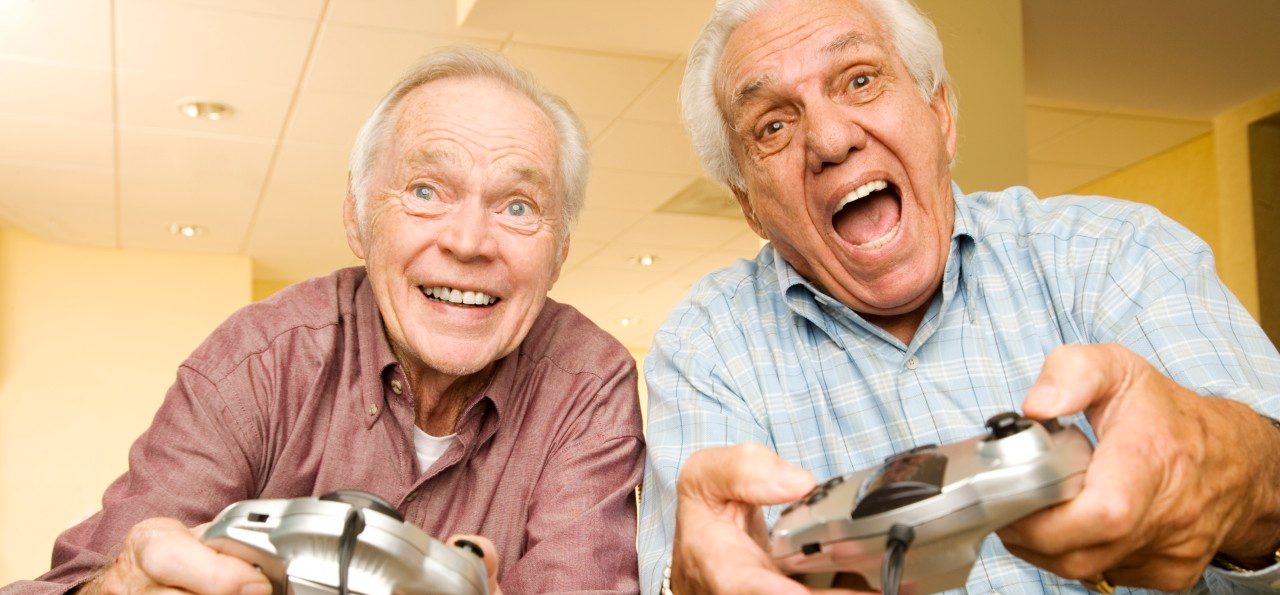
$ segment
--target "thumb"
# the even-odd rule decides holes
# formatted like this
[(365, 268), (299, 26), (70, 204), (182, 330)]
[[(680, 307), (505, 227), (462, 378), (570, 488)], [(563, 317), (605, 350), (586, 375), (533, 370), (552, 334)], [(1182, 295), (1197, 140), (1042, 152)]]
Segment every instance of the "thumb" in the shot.
[(690, 456), (680, 474), (677, 487), (680, 496), (700, 499), (709, 504), (740, 502), (758, 506), (779, 504), (796, 500), (803, 496), (817, 484), (811, 473), (784, 460), (765, 446), (757, 443), (745, 443), (734, 446), (701, 449)]
[(1040, 376), (1027, 393), (1022, 405), (1024, 415), (1036, 419), (1045, 419), (1073, 414), (1083, 411), (1090, 415), (1124, 393), (1131, 381), (1134, 355), (1124, 348), (1114, 345), (1067, 345), (1054, 350), (1046, 357)]
[(500, 595), (501, 591), (498, 585), (497, 577), (499, 565), (499, 560), (496, 548), (492, 542), (486, 538), (478, 535), (456, 534), (448, 539), (446, 543), (453, 546), (461, 548), (475, 555), (481, 559), (485, 567), (488, 580), (488, 590), (491, 595)]

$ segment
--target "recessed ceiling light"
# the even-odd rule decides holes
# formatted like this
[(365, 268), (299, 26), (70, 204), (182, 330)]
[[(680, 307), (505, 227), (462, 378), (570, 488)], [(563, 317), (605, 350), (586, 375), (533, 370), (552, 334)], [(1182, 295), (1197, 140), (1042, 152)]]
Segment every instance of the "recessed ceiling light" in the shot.
[(658, 259), (655, 255), (649, 254), (640, 254), (642, 255), (633, 256), (630, 260), (631, 263), (642, 267), (651, 267)]
[(175, 235), (187, 238), (192, 238), (203, 234), (205, 230), (201, 226), (190, 224), (186, 224), (174, 223), (169, 226), (169, 231)]
[(639, 319), (627, 317), (619, 319), (619, 324), (624, 327), (636, 325), (640, 323)]
[(216, 121), (224, 119), (230, 116), (232, 112), (231, 107), (223, 103), (194, 99), (185, 99), (178, 102), (178, 108), (180, 112), (189, 117), (195, 119), (202, 119), (212, 121)]

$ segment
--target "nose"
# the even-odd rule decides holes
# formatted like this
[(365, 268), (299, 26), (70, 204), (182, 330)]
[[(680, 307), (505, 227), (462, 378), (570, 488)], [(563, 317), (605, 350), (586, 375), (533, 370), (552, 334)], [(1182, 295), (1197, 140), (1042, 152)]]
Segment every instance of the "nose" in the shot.
[(493, 258), (496, 254), (497, 242), (494, 236), (492, 226), (497, 224), (479, 200), (468, 200), (445, 221), (445, 227), (438, 240), (439, 249), (460, 261), (467, 262), (472, 260)]
[(855, 152), (864, 148), (867, 141), (866, 131), (847, 112), (847, 107), (828, 100), (809, 104), (806, 113), (806, 127), (807, 165), (811, 173), (817, 174), (832, 166), (840, 164), (847, 159)]

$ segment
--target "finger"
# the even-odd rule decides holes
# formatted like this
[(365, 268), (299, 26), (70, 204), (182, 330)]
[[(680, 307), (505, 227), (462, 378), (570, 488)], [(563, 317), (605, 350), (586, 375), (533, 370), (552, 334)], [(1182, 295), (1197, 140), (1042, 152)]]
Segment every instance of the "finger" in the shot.
[(1162, 556), (1143, 560), (1141, 564), (1128, 566), (1124, 565), (1105, 571), (1106, 576), (1112, 583), (1157, 590), (1167, 592), (1180, 592), (1190, 590), (1200, 579), (1203, 573), (1203, 568), (1208, 564), (1209, 559), (1195, 560)]
[[(720, 593), (740, 593), (746, 595), (809, 595), (811, 591), (799, 583), (779, 573), (775, 570), (755, 567), (736, 568), (734, 572), (722, 574), (713, 591)], [(830, 593), (852, 593), (852, 591), (831, 590)]]
[(478, 535), (460, 534), (450, 537), (446, 542), (451, 545), (463, 548), (470, 552), (476, 553), (472, 546), (478, 547), (481, 552), (480, 556), (484, 564), (489, 584), (489, 590), (491, 594), (498, 593), (497, 574), (499, 566), (499, 560), (496, 548), (492, 542), (486, 538)]
[(1049, 556), (1042, 553), (1016, 546), (1005, 544), (1009, 552), (1035, 566), (1067, 579), (1080, 580), (1094, 577), (1106, 571), (1108, 579), (1114, 582), (1118, 579), (1109, 572), (1122, 558), (1121, 553), (1108, 546), (1102, 546), (1072, 551), (1064, 555)]
[(204, 535), (208, 528), (212, 525), (212, 521), (211, 521), (190, 528), (189, 530), (192, 535), (198, 539), (202, 539)]
[(1047, 356), (1039, 378), (1028, 391), (1022, 405), (1023, 414), (1035, 419), (1046, 419), (1104, 407), (1113, 399), (1123, 394), (1131, 382), (1136, 355), (1117, 345), (1067, 345), (1056, 349)]
[(755, 505), (779, 504), (799, 499), (816, 485), (816, 480), (810, 472), (784, 461), (765, 446), (755, 443), (745, 443), (735, 446), (702, 449), (696, 452), (687, 460), (678, 480), (678, 490), (681, 496), (699, 498), (706, 502), (742, 502)]
[(1006, 544), (1052, 556), (1123, 540), (1133, 548), (1138, 546), (1136, 531), (1140, 522), (1152, 504), (1160, 485), (1158, 475), (1142, 466), (1153, 458), (1142, 454), (1147, 444), (1140, 440), (1130, 440), (1124, 435), (1116, 435), (1109, 441), (1101, 441), (1086, 472), (1084, 488), (1075, 498), (1062, 504), (1039, 511), (1000, 530), (998, 534)]
[(211, 595), (269, 595), (272, 588), (267, 578), (248, 563), (232, 556), (220, 554), (198, 541), (187, 527), (173, 519), (151, 519), (136, 526), (137, 538), (131, 540), (132, 552), (140, 570), (158, 584)]

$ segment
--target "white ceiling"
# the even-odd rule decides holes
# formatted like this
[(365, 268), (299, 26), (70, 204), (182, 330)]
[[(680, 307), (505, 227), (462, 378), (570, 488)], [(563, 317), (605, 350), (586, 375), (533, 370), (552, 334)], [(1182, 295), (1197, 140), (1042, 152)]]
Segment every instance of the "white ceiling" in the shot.
[[(356, 130), (383, 91), (418, 57), (436, 47), (463, 42), (499, 50), (568, 100), (582, 115), (592, 140), (593, 166), (586, 209), (575, 234), (568, 264), (552, 296), (576, 305), (630, 346), (643, 349), (667, 312), (699, 276), (757, 251), (760, 244), (741, 221), (655, 212), (660, 204), (702, 175), (677, 116), (675, 94), (683, 68), (683, 53), (710, 10), (712, 0), (478, 0), (459, 26), (454, 0), (0, 0), (0, 218), (51, 239), (104, 247), (243, 254), (253, 258), (258, 279), (295, 281), (353, 263), (340, 227), (340, 202), (345, 192), (347, 155)], [(1116, 27), (1098, 21), (1149, 15), (1145, 2), (1025, 0), (1027, 172), (1010, 173), (1044, 194), (1060, 193), (1209, 131), (1214, 111), (1277, 87), (1280, 18), (1260, 18), (1280, 5), (1273, 0), (1242, 0), (1214, 5), (1214, 18), (1234, 25), (1193, 32), (1165, 10), (1141, 26)], [(208, 98), (233, 105), (234, 115), (217, 123), (186, 119), (175, 106), (182, 97)], [(973, 56), (984, 42), (940, 21), (949, 56)], [(1000, 154), (981, 150), (965, 153), (963, 167), (999, 172)], [(197, 223), (207, 230), (197, 238), (179, 238), (167, 230), (175, 222)], [(940, 20), (957, 18), (946, 1), (928, 0), (922, 4)], [(1197, 2), (1180, 0), (1167, 4), (1198, 23)], [(959, 79), (963, 107), (982, 81)], [(630, 261), (641, 252), (658, 255), (653, 267), (639, 267)], [(966, 63), (956, 76), (980, 69)]]

